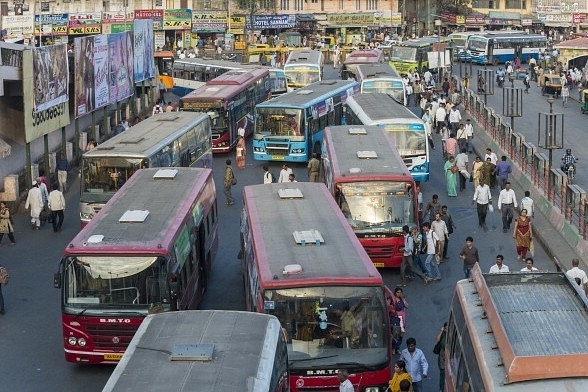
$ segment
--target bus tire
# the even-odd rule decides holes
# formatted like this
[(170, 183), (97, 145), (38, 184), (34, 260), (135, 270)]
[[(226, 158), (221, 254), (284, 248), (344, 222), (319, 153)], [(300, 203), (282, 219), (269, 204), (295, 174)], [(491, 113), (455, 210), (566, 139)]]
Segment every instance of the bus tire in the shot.
[(496, 57), (494, 57), (492, 61), (492, 63), (495, 67), (496, 66), (499, 64), (499, 59)]

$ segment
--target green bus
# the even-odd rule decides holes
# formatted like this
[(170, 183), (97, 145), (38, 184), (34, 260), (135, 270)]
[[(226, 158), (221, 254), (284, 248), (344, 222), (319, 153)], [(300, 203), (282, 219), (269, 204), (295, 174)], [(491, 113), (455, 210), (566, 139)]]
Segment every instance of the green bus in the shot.
[(417, 69), (422, 72), (423, 68), (428, 68), (428, 53), (434, 51), (434, 45), (447, 42), (447, 37), (428, 36), (420, 38), (401, 42), (392, 45), (389, 58), (389, 64), (394, 67), (399, 74), (406, 74)]

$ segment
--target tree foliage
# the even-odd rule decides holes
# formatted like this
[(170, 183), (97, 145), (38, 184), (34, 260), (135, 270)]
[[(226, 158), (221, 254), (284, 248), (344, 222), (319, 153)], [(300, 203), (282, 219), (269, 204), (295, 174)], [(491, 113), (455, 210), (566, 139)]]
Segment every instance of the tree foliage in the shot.
[(472, 0), (436, 0), (436, 6), (439, 13), (449, 13), (466, 15), (472, 12)]

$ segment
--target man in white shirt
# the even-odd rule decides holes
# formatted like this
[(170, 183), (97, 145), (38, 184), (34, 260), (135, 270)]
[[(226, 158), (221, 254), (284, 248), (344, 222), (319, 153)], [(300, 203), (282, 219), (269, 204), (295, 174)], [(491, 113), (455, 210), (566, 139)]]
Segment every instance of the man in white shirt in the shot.
[(503, 264), (503, 255), (499, 254), (496, 257), (496, 264), (491, 267), (489, 271), (490, 274), (503, 273), (508, 273), (510, 272), (509, 267)]
[(289, 175), (292, 174), (292, 169), (288, 167), (288, 165), (287, 164), (283, 164), (283, 166), (280, 172), (278, 180), (278, 183), (287, 182), (289, 182)]
[(339, 370), (337, 374), (337, 378), (340, 383), (339, 390), (341, 392), (354, 392), (354, 388), (353, 385), (349, 379), (348, 380), (349, 375), (347, 371), (343, 370)]
[(456, 106), (452, 106), (450, 111), (449, 114), (449, 120), (452, 131), (453, 131), (456, 135), (459, 128), (460, 122), (462, 118), (460, 111), (458, 110)]
[(492, 198), (489, 186), (485, 183), (481, 183), (476, 187), (473, 198), (472, 204), (476, 203), (478, 219), (479, 223), (479, 227), (482, 227), (487, 232), (487, 227), (485, 222), (489, 204), (492, 202)]
[(533, 266), (534, 260), (533, 262), (533, 258), (529, 257), (528, 256), (525, 260), (526, 266), (520, 270), (522, 271), (520, 272), (535, 272), (540, 271), (535, 267)]
[(468, 153), (472, 155), (472, 142), (474, 134), (473, 133), (473, 126), (470, 119), (467, 119), (466, 122), (465, 127), (467, 139), (467, 145)]
[(436, 127), (436, 133), (439, 134), (442, 128), (442, 127), (446, 125), (446, 121), (445, 123), (447, 113), (446, 112), (445, 105), (441, 103), (435, 113)]
[(498, 208), (502, 213), (503, 232), (505, 233), (510, 230), (510, 226), (512, 222), (514, 214), (514, 209), (517, 208), (517, 203), (516, 196), (514, 192), (510, 187), (511, 183), (506, 181), (504, 189), (500, 191), (498, 201)]
[(445, 246), (445, 242), (449, 235), (448, 229), (445, 221), (441, 219), (441, 214), (436, 212), (434, 222), (431, 222), (431, 230), (437, 235), (438, 239), (437, 249), (436, 256), (437, 264), (439, 264), (443, 257), (443, 251)]
[(527, 212), (527, 215), (533, 218), (534, 218), (534, 202), (530, 197), (530, 191), (525, 191), (524, 195), (526, 196), (521, 199), (520, 207), (521, 205), (521, 211), (526, 208)]
[(460, 152), (456, 157), (455, 161), (459, 171), (460, 191), (466, 190), (466, 181), (470, 179), (470, 174), (467, 170), (467, 166), (469, 161), (469, 158), (466, 152), (467, 151), (465, 147), (463, 147)]
[(496, 154), (489, 148), (487, 148), (486, 151), (486, 153), (484, 157), (484, 161), (486, 161), (489, 157), (490, 159), (492, 164), (496, 165), (498, 159)]
[(588, 278), (587, 274), (583, 270), (579, 268), (579, 259), (575, 258), (572, 261), (572, 269), (568, 270), (566, 273), (567, 276), (578, 283), (583, 292), (588, 296)]

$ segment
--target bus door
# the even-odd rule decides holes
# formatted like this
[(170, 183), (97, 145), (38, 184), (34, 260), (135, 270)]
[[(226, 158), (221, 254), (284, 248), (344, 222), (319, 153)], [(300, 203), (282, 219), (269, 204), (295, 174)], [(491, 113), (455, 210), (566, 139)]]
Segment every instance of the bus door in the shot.
[(524, 60), (522, 56), (523, 44), (524, 43), (519, 42), (518, 43), (514, 43), (514, 55), (513, 60), (517, 58), (519, 59), (519, 62), (521, 65)]
[[(493, 53), (494, 51), (494, 46), (495, 42), (494, 39), (489, 39), (487, 45), (487, 63), (491, 64), (495, 64), (495, 61)], [(498, 60), (496, 60), (496, 65), (498, 62)]]

